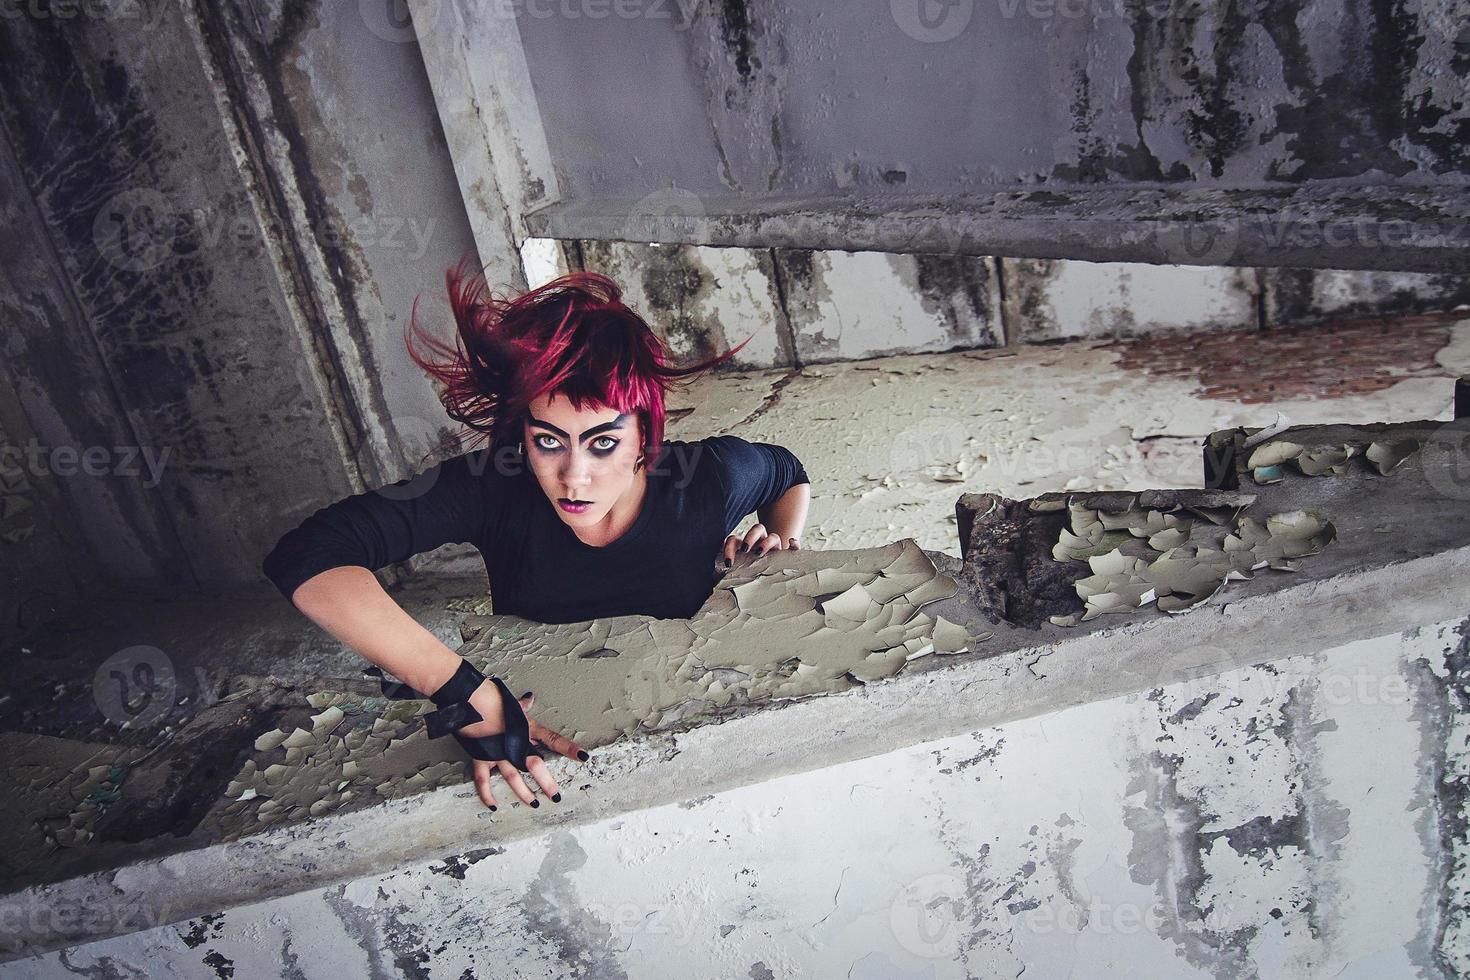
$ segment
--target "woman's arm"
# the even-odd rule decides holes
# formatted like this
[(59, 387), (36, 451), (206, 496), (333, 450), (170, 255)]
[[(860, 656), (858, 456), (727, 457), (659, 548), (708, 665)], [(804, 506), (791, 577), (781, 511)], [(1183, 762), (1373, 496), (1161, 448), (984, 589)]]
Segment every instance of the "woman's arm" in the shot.
[(779, 540), (781, 549), (798, 548), (810, 502), (810, 484), (804, 482), (793, 486), (775, 502), (757, 510), (757, 518), (768, 534), (776, 536)]
[[(309, 619), (376, 665), (421, 693), (435, 692), (456, 673), (462, 658), (411, 617), (382, 587), (373, 573), (365, 567), (342, 566), (321, 572), (300, 585), (292, 595), (292, 603)], [(483, 720), (459, 729), (459, 734), (472, 738), (498, 734), (506, 730), (501, 694), (488, 678), (468, 699)], [(493, 811), (498, 806), (489, 784), (492, 771), (499, 771), (520, 800), (533, 807), (540, 805), (529, 785), (508, 762), (493, 764), (473, 759), (474, 784), (482, 802)], [(527, 717), (532, 739), (567, 757), (585, 760), (587, 755), (580, 745)], [(544, 793), (555, 802), (561, 799), (559, 784), (542, 759), (531, 757), (527, 769)], [(532, 702), (528, 696), (521, 698), (522, 712), (529, 712)]]
[[(481, 544), (496, 523), (489, 508), (500, 502), (497, 494), (485, 485), (488, 454), (482, 451), (451, 459), (405, 481), (340, 500), (317, 511), (281, 538), (263, 562), (262, 571), (301, 613), (360, 655), (423, 694), (436, 693), (458, 670), (463, 659), (416, 621), (382, 588), (372, 570), (452, 542)], [(468, 739), (499, 734), (506, 729), (505, 709), (497, 686), (487, 678), (468, 699), (483, 720), (457, 730)], [(489, 787), (490, 773), (497, 767), (517, 795), (531, 807), (539, 804), (517, 770), (506, 760), (497, 766), (474, 759), (475, 785), (483, 802), (493, 810), (496, 804)], [(528, 718), (531, 739), (561, 754), (586, 759), (581, 747)], [(530, 757), (528, 769), (549, 797), (560, 800), (559, 787), (540, 757)], [(521, 698), (522, 711), (530, 709), (530, 699)]]
[[(436, 692), (456, 671), (460, 657), (407, 614), (384, 590), (371, 571), (452, 542), (479, 542), (486, 525), (486, 454), (482, 451), (449, 459), (407, 480), (340, 500), (320, 509), (283, 536), (263, 561), (262, 571), (301, 613), (376, 665), (423, 693)], [(498, 701), (490, 684), (493, 708), (499, 717)]]
[(732, 532), (750, 512), (755, 511), (759, 520), (741, 536), (728, 532), (722, 554), (728, 562), (733, 562), (738, 547), (760, 554), (797, 547), (805, 522), (810, 500), (809, 480), (801, 461), (788, 449), (779, 445), (753, 442), (731, 435), (706, 438), (703, 443), (714, 453), (714, 468), (724, 497), (725, 527)]
[[(421, 693), (436, 691), (451, 678), (457, 669), (461, 658), (411, 616), (387, 593), (371, 570), (357, 566), (340, 566), (317, 573), (294, 590), (291, 601), (307, 618), (374, 664)], [(488, 721), (493, 718), (503, 727), (498, 695), (493, 686), (485, 683), (470, 701)]]
[[(410, 616), (382, 587), (373, 573), (365, 567), (343, 566), (322, 571), (298, 586), (291, 597), (294, 605), (312, 621), (370, 661), (418, 691), (426, 693), (437, 691), (454, 675), (463, 659)], [(489, 678), (476, 689), (468, 700), (483, 720), (459, 729), (459, 734), (472, 738), (498, 734), (506, 730), (501, 694)], [(482, 803), (493, 811), (498, 806), (490, 786), (491, 773), (498, 770), (521, 801), (535, 808), (539, 803), (527, 782), (509, 762), (491, 763), (473, 759), (473, 780)], [(557, 752), (580, 760), (588, 757), (579, 745), (527, 717), (531, 738)], [(527, 769), (546, 796), (557, 802), (562, 798), (558, 782), (540, 758), (531, 757)], [(522, 712), (530, 711), (530, 697), (521, 698)]]

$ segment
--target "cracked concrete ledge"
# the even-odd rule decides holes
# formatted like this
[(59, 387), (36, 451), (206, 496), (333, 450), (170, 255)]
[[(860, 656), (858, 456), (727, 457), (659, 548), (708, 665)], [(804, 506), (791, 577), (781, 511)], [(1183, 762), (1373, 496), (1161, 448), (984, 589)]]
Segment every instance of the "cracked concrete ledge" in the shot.
[[(972, 533), (965, 565), (921, 551), (910, 538), (877, 549), (773, 553), (728, 572), (699, 616), (690, 621), (620, 617), (585, 625), (500, 631), (492, 615), (464, 655), (502, 664), (550, 697), (544, 720), (571, 735), (589, 734), (594, 761), (584, 770), (562, 761), (566, 801), (531, 818), (519, 803), (491, 818), (466, 784), (415, 778), (414, 787), (441, 787), (342, 813), (312, 806), (310, 819), (172, 845), (194, 848), (166, 856), (113, 853), (111, 871), (53, 871), (52, 879), (0, 899), (0, 925), (7, 956), (69, 946), (399, 868), (470, 846), (532, 838), (554, 830), (872, 757), (914, 745), (1168, 684), (1333, 648), (1362, 636), (1379, 636), (1464, 617), (1470, 573), (1470, 524), (1462, 519), (1470, 491), (1459, 472), (1463, 422), (1422, 422), (1216, 433), (1257, 446), (1263, 458), (1296, 454), (1280, 473), (1240, 472), (1251, 502), (1237, 515), (1242, 527), (1298, 510), (1317, 509), (1337, 536), (1321, 551), (1271, 567), (1222, 589), (1180, 615), (1130, 608), (1080, 625), (1041, 620), (1033, 630), (996, 617), (981, 595), (956, 588), (978, 552), (1009, 548), (1007, 541)], [(1132, 512), (1184, 499), (1209, 511), (1202, 491), (1137, 491), (1038, 497), (1023, 509), (1049, 529), (1070, 503), (1074, 532), (1078, 515), (1111, 516), (1114, 539), (1129, 541), (1133, 518), (1145, 513), (1148, 537), (1130, 542), (1178, 546), (1187, 533), (1152, 511)], [(1380, 446), (1416, 447), (1404, 453), (1347, 452), (1365, 438)], [(306, 752), (307, 733), (301, 731), (278, 777)], [(616, 683), (634, 677), (669, 685), (646, 692)], [(70, 908), (95, 910), (83, 920), (63, 913)], [(151, 831), (167, 847), (165, 825)]]
[[(496, 845), (682, 800), (874, 755), (1076, 705), (1325, 649), (1365, 636), (1382, 635), (1463, 616), (1470, 577), (1470, 546), (1463, 542), (1442, 552), (1384, 565), (1340, 570), (1324, 578), (1283, 576), (1284, 587), (1259, 596), (1222, 593), (1189, 615), (1138, 619), (1083, 632), (999, 628), (981, 656), (927, 657), (890, 680), (831, 695), (784, 703), (686, 731), (626, 739), (600, 749), (583, 770), (558, 762), (567, 790), (563, 804), (534, 812), (518, 803), (491, 819), (467, 783), (446, 787), (363, 810), (326, 817), (233, 841), (23, 890), (0, 900), (5, 960), (128, 933), (435, 859), (473, 847)], [(115, 910), (112, 914), (66, 915), (57, 910)]]

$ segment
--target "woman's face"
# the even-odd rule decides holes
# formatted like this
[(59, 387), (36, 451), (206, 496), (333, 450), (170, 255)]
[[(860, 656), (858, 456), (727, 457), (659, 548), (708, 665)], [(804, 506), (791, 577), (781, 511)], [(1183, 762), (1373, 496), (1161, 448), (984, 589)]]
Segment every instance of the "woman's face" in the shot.
[[(524, 443), (526, 458), (541, 487), (562, 520), (574, 528), (591, 529), (606, 521), (614, 504), (632, 487), (637, 476), (635, 464), (641, 450), (641, 428), (637, 414), (623, 414), (607, 406), (575, 410), (569, 399), (559, 393), (540, 396), (529, 405), (529, 417), (524, 423)], [(582, 507), (569, 506), (569, 501), (586, 502)]]

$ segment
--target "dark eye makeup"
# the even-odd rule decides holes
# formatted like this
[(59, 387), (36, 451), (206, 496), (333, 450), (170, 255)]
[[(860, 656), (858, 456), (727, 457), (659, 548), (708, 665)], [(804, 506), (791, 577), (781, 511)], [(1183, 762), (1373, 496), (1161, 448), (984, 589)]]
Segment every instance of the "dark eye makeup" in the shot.
[[(605, 435), (600, 435), (592, 441), (592, 452), (599, 456), (607, 456), (617, 449), (620, 441)], [(533, 436), (533, 445), (542, 452), (551, 453), (560, 451), (561, 447), (560, 443), (555, 437), (545, 433), (540, 433)], [(550, 440), (552, 444), (547, 446), (541, 442), (542, 439)], [(600, 447), (596, 445), (605, 441), (611, 444)]]

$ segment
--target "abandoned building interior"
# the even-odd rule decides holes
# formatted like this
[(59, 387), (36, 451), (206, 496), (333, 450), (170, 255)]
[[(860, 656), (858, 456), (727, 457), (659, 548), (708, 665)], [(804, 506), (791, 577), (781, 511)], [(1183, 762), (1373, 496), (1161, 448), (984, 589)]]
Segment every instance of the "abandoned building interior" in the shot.
[[(475, 977), (1467, 977), (1470, 968), (1470, 11), (1461, 0), (777, 3), (414, 0), (347, 4), (154, 1), (134, 5), (28, 3), (0, 20), (0, 312), (0, 638), (10, 677), (0, 696), (0, 977)], [(295, 609), (261, 572), (270, 548), (321, 507), (411, 479), (468, 445), (403, 342), (411, 318), (452, 339), (444, 273), (464, 257), (510, 297), (581, 270), (606, 274), (679, 363), (741, 351), (668, 399), (666, 440), (729, 436), (790, 449), (811, 482), (801, 547), (738, 556), (692, 618), (623, 615), (547, 624), (500, 611), (478, 548), (453, 542), (372, 570), (400, 607), (474, 667), (535, 695), (534, 718), (586, 747), (589, 760), (550, 759), (564, 798), (532, 808), (504, 791), (494, 812), (479, 803), (462, 748), (425, 730), (433, 708)]]

